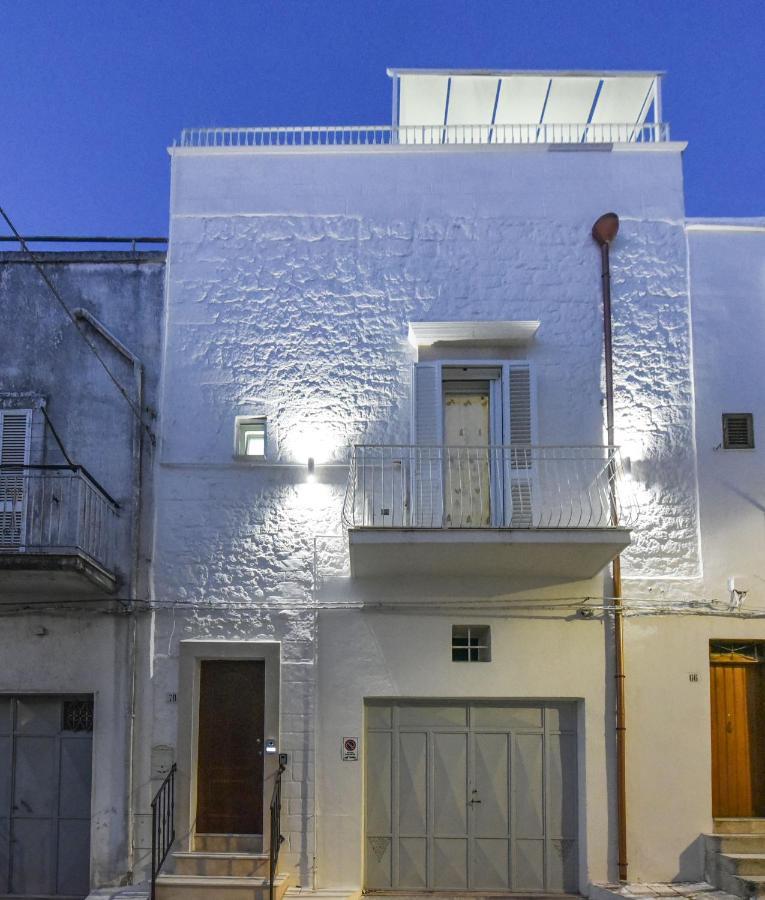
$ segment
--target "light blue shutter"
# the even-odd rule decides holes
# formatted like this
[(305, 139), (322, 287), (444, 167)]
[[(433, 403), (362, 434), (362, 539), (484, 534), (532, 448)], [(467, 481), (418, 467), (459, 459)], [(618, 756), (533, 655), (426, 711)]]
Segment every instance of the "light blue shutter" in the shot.
[[(0, 469), (0, 547), (20, 547), (23, 543), (26, 473), (22, 471)], [(0, 466), (25, 466), (29, 464), (31, 410), (0, 410)]]
[(510, 527), (527, 528), (533, 524), (534, 481), (535, 469), (534, 450), (530, 446), (532, 442), (532, 404), (531, 373), (528, 363), (513, 363), (507, 367), (507, 389), (509, 442), (511, 446), (507, 466), (506, 500), (509, 510), (508, 523)]
[(412, 524), (421, 527), (441, 527), (443, 512), (443, 445), (441, 368), (440, 364), (432, 362), (415, 364), (413, 374), (413, 411), (412, 434), (415, 447), (411, 450), (410, 469), (412, 486), (411, 490)]

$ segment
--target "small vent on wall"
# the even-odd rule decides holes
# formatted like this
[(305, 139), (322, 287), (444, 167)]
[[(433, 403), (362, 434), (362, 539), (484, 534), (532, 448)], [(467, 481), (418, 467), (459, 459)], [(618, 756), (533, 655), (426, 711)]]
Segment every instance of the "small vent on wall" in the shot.
[(452, 630), (452, 662), (487, 662), (491, 660), (490, 626), (482, 625), (453, 625)]
[(62, 707), (62, 730), (76, 732), (93, 732), (93, 699), (74, 699), (64, 701)]
[(754, 449), (753, 417), (751, 413), (727, 413), (722, 415), (723, 431), (723, 449)]

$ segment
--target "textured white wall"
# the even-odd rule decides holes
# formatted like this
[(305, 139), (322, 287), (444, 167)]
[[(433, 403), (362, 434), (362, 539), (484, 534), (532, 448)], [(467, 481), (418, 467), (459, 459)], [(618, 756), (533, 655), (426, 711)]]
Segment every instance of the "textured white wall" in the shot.
[[(739, 586), (748, 591), (746, 606), (765, 608), (765, 409), (765, 364), (763, 360), (763, 337), (765, 333), (765, 221), (753, 232), (721, 230), (698, 231), (692, 225), (688, 233), (693, 310), (696, 425), (705, 585), (714, 596), (726, 597), (728, 576), (736, 576)], [(722, 450), (722, 413), (751, 412), (754, 418), (755, 450)]]
[[(618, 438), (626, 447), (643, 512), (625, 561), (626, 572), (644, 581), (659, 577), (683, 591), (700, 576), (693, 425), (687, 264), (680, 154), (676, 145), (662, 151), (550, 152), (536, 148), (306, 152), (174, 152), (167, 312), (155, 559), (156, 600), (185, 608), (157, 614), (155, 669), (155, 741), (173, 741), (174, 711), (161, 700), (175, 676), (180, 637), (282, 638), (298, 657), (284, 669), (282, 733), (302, 767), (288, 783), (291, 860), (301, 857), (299, 880), (309, 878), (313, 846), (313, 788), (303, 786), (314, 747), (313, 694), (316, 682), (310, 605), (315, 549), (321, 573), (342, 571), (345, 565), (341, 524), (343, 470), (325, 470), (318, 486), (303, 485), (304, 469), (282, 466), (307, 459), (342, 459), (350, 443), (408, 441), (411, 349), (405, 341), (409, 319), (539, 319), (543, 324), (528, 354), (536, 366), (541, 443), (602, 443), (600, 260), (589, 233), (593, 220), (610, 208), (619, 213), (623, 226), (613, 252)], [(234, 416), (264, 413), (269, 417), (271, 465), (243, 465), (232, 460)], [(401, 681), (419, 694), (443, 689), (428, 683), (416, 691), (419, 647), (401, 619)], [(345, 670), (328, 655), (320, 657), (322, 710), (336, 701), (333, 686)], [(603, 672), (594, 663), (580, 688), (596, 712), (603, 705)], [(614, 833), (595, 817), (591, 832), (593, 873), (603, 876), (605, 862), (593, 860)], [(357, 698), (379, 692), (378, 678), (356, 655)], [(358, 602), (360, 591), (348, 584), (325, 587), (322, 603)], [(322, 812), (337, 817), (342, 796), (329, 778)], [(587, 750), (594, 769), (607, 767), (607, 743), (594, 741)], [(547, 642), (517, 626), (512, 638), (547, 653)], [(588, 782), (588, 800), (603, 805), (602, 793)], [(359, 878), (351, 848), (347, 878)], [(504, 684), (487, 693), (514, 695)], [(361, 809), (355, 803), (352, 814), (361, 829)]]

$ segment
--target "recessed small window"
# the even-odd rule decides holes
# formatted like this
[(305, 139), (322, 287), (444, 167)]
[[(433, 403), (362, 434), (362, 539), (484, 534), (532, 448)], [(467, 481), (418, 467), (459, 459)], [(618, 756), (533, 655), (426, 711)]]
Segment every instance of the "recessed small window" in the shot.
[(261, 459), (265, 458), (266, 452), (267, 426), (265, 417), (252, 417), (248, 418), (238, 417), (236, 421), (236, 452), (238, 457)]
[(480, 625), (453, 625), (452, 630), (452, 662), (487, 662), (491, 660), (490, 626)]
[(751, 413), (727, 413), (722, 415), (723, 429), (723, 449), (754, 449), (753, 417)]

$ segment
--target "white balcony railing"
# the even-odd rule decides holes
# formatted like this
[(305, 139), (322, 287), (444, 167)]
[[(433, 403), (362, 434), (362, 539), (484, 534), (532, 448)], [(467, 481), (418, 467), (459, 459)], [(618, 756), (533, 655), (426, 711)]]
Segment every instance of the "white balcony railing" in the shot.
[(421, 145), (591, 144), (636, 143), (655, 143), (669, 140), (669, 124), (662, 122), (646, 122), (641, 124), (629, 123), (577, 123), (563, 124), (545, 123), (492, 125), (324, 126), (215, 128), (191, 128), (182, 130), (179, 146), (190, 148), (226, 148)]
[(12, 555), (80, 556), (113, 575), (115, 562), (117, 505), (80, 466), (0, 466), (0, 556)]
[(361, 445), (354, 447), (343, 513), (344, 522), (347, 528), (444, 529), (466, 528), (587, 529), (632, 526), (636, 510), (624, 483), (618, 449), (604, 446), (571, 447), (518, 445), (473, 447), (387, 445)]

